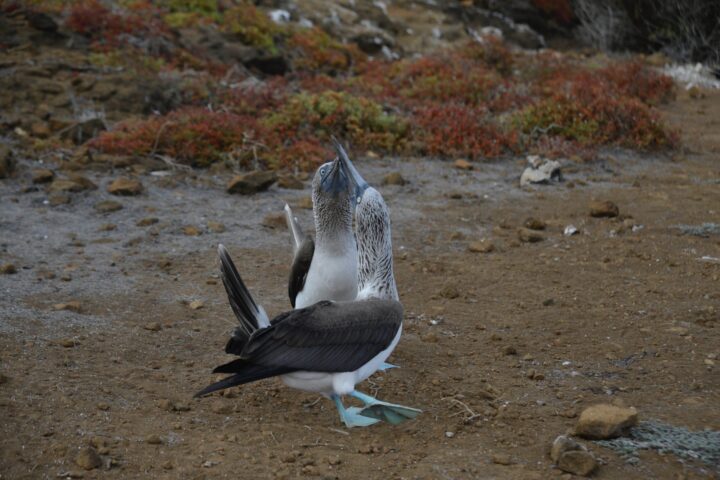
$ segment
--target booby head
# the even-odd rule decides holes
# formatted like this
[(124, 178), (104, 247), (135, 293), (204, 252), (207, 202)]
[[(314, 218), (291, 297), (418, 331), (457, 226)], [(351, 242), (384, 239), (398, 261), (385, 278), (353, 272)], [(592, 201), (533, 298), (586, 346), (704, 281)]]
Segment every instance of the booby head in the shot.
[(352, 237), (352, 209), (350, 191), (351, 183), (347, 170), (339, 158), (335, 159), (320, 166), (316, 172), (312, 182), (312, 198), (318, 244), (322, 243), (321, 237), (332, 232), (332, 237), (336, 237), (336, 233), (342, 232), (343, 236)]
[(340, 161), (345, 170), (349, 176), (351, 185), (350, 190), (353, 196), (353, 206), (356, 207), (361, 200), (364, 193), (369, 186), (368, 184), (354, 166), (342, 145), (337, 139), (333, 137), (332, 140)]

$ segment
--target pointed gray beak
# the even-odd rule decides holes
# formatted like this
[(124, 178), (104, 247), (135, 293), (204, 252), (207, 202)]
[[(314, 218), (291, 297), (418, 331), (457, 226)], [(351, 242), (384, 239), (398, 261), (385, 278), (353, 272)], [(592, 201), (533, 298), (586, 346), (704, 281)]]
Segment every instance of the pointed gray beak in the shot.
[(336, 158), (331, 165), (331, 170), (324, 179), (321, 185), (323, 191), (336, 195), (348, 190), (349, 182), (348, 174), (343, 164), (339, 158)]
[(332, 136), (332, 140), (342, 166), (344, 170), (348, 173), (351, 184), (351, 191), (354, 196), (354, 200), (353, 205), (356, 205), (362, 197), (363, 193), (369, 186), (368, 184), (358, 172), (349, 158), (345, 150), (338, 140)]

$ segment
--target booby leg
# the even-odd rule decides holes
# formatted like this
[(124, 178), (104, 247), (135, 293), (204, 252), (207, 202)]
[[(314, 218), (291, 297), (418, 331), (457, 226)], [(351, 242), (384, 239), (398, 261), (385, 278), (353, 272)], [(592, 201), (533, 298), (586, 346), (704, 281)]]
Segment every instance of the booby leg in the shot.
[(399, 368), (399, 366), (392, 364), (384, 362), (383, 362), (379, 368), (377, 370), (384, 371), (394, 368)]
[(360, 415), (354, 411), (349, 410), (345, 408), (339, 396), (333, 394), (332, 398), (339, 412), (341, 420), (343, 421), (348, 428), (357, 427), (364, 427), (372, 425), (381, 420), (379, 419), (373, 418), (366, 416)]
[(413, 408), (381, 401), (362, 392), (354, 391), (350, 395), (362, 401), (365, 405), (362, 409), (352, 408), (348, 411), (360, 416), (363, 416), (379, 420), (383, 420), (394, 425), (397, 425), (407, 420), (414, 418), (423, 411)]

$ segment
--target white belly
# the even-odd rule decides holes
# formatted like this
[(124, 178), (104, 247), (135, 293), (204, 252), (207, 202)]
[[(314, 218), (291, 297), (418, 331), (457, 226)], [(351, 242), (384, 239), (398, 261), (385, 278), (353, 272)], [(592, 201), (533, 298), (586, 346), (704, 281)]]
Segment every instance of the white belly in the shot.
[(386, 349), (379, 353), (363, 366), (352, 372), (341, 372), (333, 373), (321, 372), (299, 371), (280, 376), (284, 383), (290, 387), (312, 393), (319, 393), (328, 396), (335, 395), (346, 395), (354, 391), (356, 385), (366, 379), (378, 370), (394, 350), (401, 336), (402, 328), (402, 323), (391, 343)]
[(316, 250), (302, 291), (298, 293), (295, 302), (295, 308), (303, 308), (323, 300), (342, 301), (350, 301), (355, 299), (357, 295), (358, 272), (357, 267), (357, 250), (349, 249), (348, 253), (341, 256), (335, 255), (331, 256)]

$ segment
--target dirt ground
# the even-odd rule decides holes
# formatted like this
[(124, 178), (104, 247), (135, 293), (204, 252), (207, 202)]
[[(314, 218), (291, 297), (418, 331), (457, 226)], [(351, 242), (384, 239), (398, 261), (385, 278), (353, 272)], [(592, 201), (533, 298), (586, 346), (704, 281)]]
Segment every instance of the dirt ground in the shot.
[[(516, 185), (525, 160), (477, 165), (475, 171), (459, 171), (440, 161), (357, 160), (357, 165), (375, 185), (389, 171), (400, 171), (410, 184), (381, 187), (393, 212), (396, 278), (407, 315), (405, 333), (391, 360), (402, 367), (375, 376), (359, 388), (386, 400), (422, 408), (422, 416), (398, 427), (382, 424), (364, 429), (345, 429), (331, 402), (285, 388), (271, 379), (196, 401), (191, 395), (217, 378), (209, 372), (225, 359), (222, 349), (234, 320), (217, 274), (216, 244), (227, 245), (248, 284), (271, 314), (287, 310), (286, 281), (290, 258), (289, 235), (283, 226), (262, 226), (281, 212), (284, 200), (296, 204), (310, 192), (277, 189), (250, 197), (230, 196), (222, 188), (227, 178), (206, 173), (172, 172), (170, 176), (142, 175), (145, 194), (117, 199), (124, 209), (99, 214), (93, 205), (111, 198), (104, 186), (121, 172), (86, 172), (100, 189), (72, 195), (71, 204), (49, 207), (44, 189), (30, 189), (29, 169), (39, 163), (22, 159), (23, 175), (0, 182), (0, 264), (13, 263), (19, 272), (0, 276), (0, 478), (290, 478), (315, 475), (322, 478), (515, 479), (570, 478), (553, 467), (547, 452), (550, 441), (573, 427), (579, 410), (601, 401), (637, 407), (640, 416), (694, 429), (720, 429), (720, 238), (684, 235), (675, 226), (720, 222), (720, 94), (708, 92), (706, 99), (690, 99), (684, 93), (664, 111), (670, 121), (683, 128), (686, 150), (670, 156), (642, 156), (611, 151), (594, 163), (566, 166), (564, 184), (522, 190)], [(718, 478), (711, 466), (644, 451), (638, 464), (629, 464), (611, 450), (588, 443), (602, 463), (594, 478)], [(521, 243), (516, 232), (530, 216), (548, 223), (541, 242)], [(587, 214), (593, 199), (614, 201), (620, 208), (619, 219), (596, 219)], [(90, 444), (101, 454), (103, 466), (86, 472), (75, 463), (79, 451)], [(472, 253), (467, 244), (485, 237), (496, 246), (492, 253)], [(582, 233), (567, 238), (561, 231), (573, 223)], [(310, 225), (310, 210), (297, 209), (304, 225)], [(145, 217), (158, 218), (157, 224), (136, 226)], [(196, 226), (201, 235), (186, 235), (187, 225)], [(54, 305), (74, 301), (67, 310)]]

